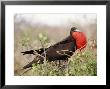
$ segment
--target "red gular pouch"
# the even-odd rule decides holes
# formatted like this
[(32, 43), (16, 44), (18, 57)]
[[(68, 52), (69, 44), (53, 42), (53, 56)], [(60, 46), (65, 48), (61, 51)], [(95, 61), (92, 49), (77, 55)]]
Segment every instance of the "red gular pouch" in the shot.
[(72, 32), (72, 36), (76, 43), (76, 49), (77, 49), (81, 50), (85, 48), (87, 43), (87, 38), (85, 34), (85, 33), (77, 31), (73, 31), (75, 32)]

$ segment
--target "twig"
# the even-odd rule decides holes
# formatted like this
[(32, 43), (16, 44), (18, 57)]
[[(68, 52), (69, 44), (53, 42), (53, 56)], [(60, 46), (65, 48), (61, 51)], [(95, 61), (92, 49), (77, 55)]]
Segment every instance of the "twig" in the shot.
[(41, 57), (44, 58), (46, 58), (40, 54), (39, 54), (35, 51), (34, 51), (36, 55)]
[(44, 59), (44, 64), (46, 64), (46, 52), (45, 48), (41, 40), (40, 41), (42, 46), (44, 50), (44, 53), (45, 57), (43, 57)]
[(47, 70), (46, 63), (46, 51), (44, 45), (40, 39), (40, 41), (42, 46), (44, 50), (44, 66), (45, 64), (44, 71), (45, 71), (44, 74)]

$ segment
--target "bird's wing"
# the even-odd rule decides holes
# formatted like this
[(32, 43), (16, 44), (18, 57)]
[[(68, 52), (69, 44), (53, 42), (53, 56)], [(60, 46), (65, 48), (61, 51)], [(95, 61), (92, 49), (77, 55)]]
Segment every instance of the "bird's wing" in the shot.
[[(39, 48), (41, 49), (34, 50), (30, 50), (22, 52), (20, 52), (24, 54), (23, 55), (27, 54), (31, 54), (35, 55), (35, 52), (39, 53), (37, 54), (42, 54), (44, 52), (44, 48)], [(46, 51), (48, 48), (45, 48)]]
[(68, 43), (73, 41), (71, 37), (72, 36), (69, 36), (67, 37), (61, 41), (53, 45), (63, 44)]
[(68, 54), (75, 51), (75, 46), (73, 42), (69, 42), (69, 43), (62, 44), (54, 45), (47, 49), (46, 52), (47, 56), (52, 56), (50, 57), (55, 56), (53, 57), (57, 56), (61, 56), (58, 52), (62, 53), (63, 54), (65, 52)]
[[(36, 51), (38, 54), (42, 54), (44, 52), (44, 48), (39, 48), (41, 49), (34, 50), (30, 50), (22, 52), (20, 52), (24, 54), (22, 55), (29, 54), (33, 54), (33, 56)], [(65, 44), (71, 42), (72, 42), (72, 40), (71, 36), (69, 36), (67, 37), (61, 41), (49, 47), (49, 48), (53, 46), (55, 47), (56, 46), (60, 44)], [(45, 48), (46, 51), (48, 48)]]

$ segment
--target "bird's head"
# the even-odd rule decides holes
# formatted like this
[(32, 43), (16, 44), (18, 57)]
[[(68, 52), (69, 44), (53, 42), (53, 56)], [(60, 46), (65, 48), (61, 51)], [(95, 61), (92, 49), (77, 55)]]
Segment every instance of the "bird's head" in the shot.
[(70, 30), (70, 34), (72, 37), (72, 33), (76, 31), (77, 28), (76, 27), (72, 27)]
[(76, 27), (72, 27), (71, 30), (71, 32), (74, 32), (77, 28)]
[(74, 32), (82, 32), (80, 30), (75, 27), (72, 27), (70, 31), (70, 35), (71, 34)]

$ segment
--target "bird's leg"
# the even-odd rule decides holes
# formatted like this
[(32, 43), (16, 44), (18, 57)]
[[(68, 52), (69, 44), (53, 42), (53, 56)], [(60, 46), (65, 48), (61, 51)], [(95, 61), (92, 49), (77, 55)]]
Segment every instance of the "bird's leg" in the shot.
[(61, 67), (61, 60), (59, 60), (59, 67)]
[(61, 63), (61, 62), (59, 59), (59, 67)]
[(58, 62), (57, 64), (58, 60), (55, 60), (54, 62), (57, 67), (58, 64)]

